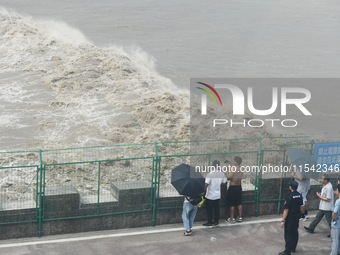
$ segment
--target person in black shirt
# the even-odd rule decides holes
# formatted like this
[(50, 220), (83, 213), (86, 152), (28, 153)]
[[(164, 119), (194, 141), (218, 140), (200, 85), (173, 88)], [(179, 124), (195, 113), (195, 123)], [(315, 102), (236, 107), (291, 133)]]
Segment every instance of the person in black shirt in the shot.
[(295, 252), (298, 241), (298, 234), (299, 220), (301, 212), (301, 207), (303, 203), (302, 195), (298, 192), (297, 193), (298, 183), (292, 179), (289, 183), (290, 194), (286, 197), (284, 205), (284, 209), (282, 218), (281, 223), (281, 227), (284, 228), (285, 250), (278, 255), (291, 255), (291, 252)]

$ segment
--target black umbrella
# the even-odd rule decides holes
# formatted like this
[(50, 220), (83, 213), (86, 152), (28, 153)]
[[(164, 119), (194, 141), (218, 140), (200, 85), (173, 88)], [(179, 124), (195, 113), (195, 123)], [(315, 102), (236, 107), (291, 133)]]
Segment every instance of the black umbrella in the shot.
[(310, 178), (317, 180), (319, 179), (320, 175), (319, 170), (318, 172), (316, 166), (316, 162), (314, 159), (310, 154), (303, 150), (295, 148), (288, 148), (287, 153), (287, 155), (292, 165), (295, 167), (296, 171), (298, 171), (302, 172), (305, 177)]
[(190, 197), (195, 197), (199, 195), (205, 191), (205, 179), (200, 173), (196, 172), (194, 168), (189, 166), (190, 165), (182, 164), (172, 170), (171, 180), (171, 184), (173, 185), (180, 195), (182, 195)]

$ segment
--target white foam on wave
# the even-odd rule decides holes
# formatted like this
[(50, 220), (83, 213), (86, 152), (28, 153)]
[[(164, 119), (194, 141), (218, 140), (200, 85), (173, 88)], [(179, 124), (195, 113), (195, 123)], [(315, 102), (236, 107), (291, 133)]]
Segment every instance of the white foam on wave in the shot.
[[(0, 9), (0, 51), (3, 56), (0, 61), (0, 68), (6, 68), (6, 72), (21, 75), (7, 75), (7, 81), (1, 80), (0, 85), (7, 91), (1, 95), (9, 115), (12, 105), (21, 109), (22, 116), (17, 118), (17, 122), (10, 127), (13, 131), (29, 119), (35, 129), (24, 137), (27, 141), (27, 145), (34, 145), (40, 148), (66, 147), (149, 141), (188, 139), (189, 92), (185, 90), (180, 90), (168, 79), (157, 73), (154, 59), (137, 47), (131, 49), (127, 52), (121, 48), (114, 47), (104, 48), (97, 47), (87, 40), (85, 36), (78, 30), (62, 22), (41, 20), (36, 20), (2, 9)], [(1, 125), (0, 131), (8, 132), (8, 127)], [(11, 88), (5, 85), (11, 83)], [(14, 131), (13, 136), (18, 134)]]
[(62, 21), (46, 20), (42, 20), (38, 23), (41, 25), (41, 29), (45, 30), (45, 33), (56, 39), (56, 40), (71, 44), (77, 46), (81, 44), (88, 43), (92, 43), (86, 37), (79, 29), (72, 27), (64, 22)]
[[(0, 136), (1, 145), (10, 145), (16, 149), (33, 148), (52, 148), (103, 145), (110, 145), (116, 143), (132, 143), (189, 139), (189, 90), (180, 89), (171, 82), (171, 80), (158, 74), (156, 68), (156, 61), (148, 54), (136, 46), (126, 49), (115, 47), (100, 48), (94, 45), (78, 30), (62, 22), (41, 20), (37, 20), (4, 10), (0, 10), (0, 55), (0, 69), (6, 68), (6, 72), (0, 74), (0, 85), (6, 91), (0, 99), (4, 102), (7, 116), (20, 110), (20, 114), (11, 125), (0, 125), (0, 132), (7, 132), (6, 140)], [(224, 138), (232, 138), (250, 135), (236, 129), (229, 132)], [(11, 143), (10, 134), (17, 140), (20, 140), (20, 144)], [(212, 128), (201, 126), (203, 134)]]
[[(3, 114), (2, 112), (1, 117), (1, 126), (6, 128), (15, 125), (17, 126), (18, 124), (18, 116), (19, 118), (18, 114)], [(1, 135), (7, 132), (2, 132), (4, 133), (0, 133)], [(1, 110), (3, 109), (1, 108), (0, 108)]]

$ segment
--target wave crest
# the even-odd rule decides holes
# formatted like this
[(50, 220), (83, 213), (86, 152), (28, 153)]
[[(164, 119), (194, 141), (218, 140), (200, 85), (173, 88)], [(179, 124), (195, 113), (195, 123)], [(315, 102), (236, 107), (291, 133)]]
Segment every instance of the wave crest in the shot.
[[(29, 117), (31, 121), (30, 125), (35, 127), (34, 137), (26, 136), (27, 144), (43, 147), (61, 147), (94, 145), (121, 142), (131, 142), (188, 139), (189, 92), (184, 90), (180, 90), (168, 79), (158, 74), (155, 69), (155, 62), (148, 54), (137, 48), (129, 53), (118, 47), (100, 48), (94, 45), (78, 30), (62, 22), (41, 20), (36, 20), (2, 9), (0, 9), (0, 32), (3, 36), (0, 39), (1, 58), (0, 65), (3, 71), (0, 76), (8, 76), (8, 80), (24, 92), (16, 96), (20, 99), (16, 106), (22, 108), (22, 122)], [(10, 96), (1, 98), (10, 105)]]

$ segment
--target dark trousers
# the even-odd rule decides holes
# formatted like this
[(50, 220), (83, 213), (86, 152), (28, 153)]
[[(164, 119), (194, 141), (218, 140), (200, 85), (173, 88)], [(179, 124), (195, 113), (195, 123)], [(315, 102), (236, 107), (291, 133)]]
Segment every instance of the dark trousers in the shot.
[[(212, 224), (213, 222), (218, 225), (220, 216), (219, 209), (219, 201), (220, 199), (215, 200), (211, 200), (206, 198), (206, 207), (208, 218), (208, 223)], [(214, 218), (214, 222), (213, 220)]]
[(285, 247), (285, 252), (289, 254), (293, 251), (295, 251), (297, 246), (298, 240), (298, 234), (299, 222), (300, 214), (291, 214), (293, 215), (288, 215), (288, 216), (285, 221), (284, 229)]
[(314, 231), (314, 230), (318, 224), (322, 219), (325, 216), (327, 223), (331, 229), (331, 227), (332, 211), (329, 211), (319, 210), (314, 220), (313, 221), (309, 226), (310, 229)]

